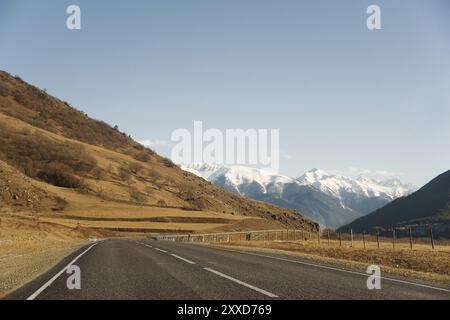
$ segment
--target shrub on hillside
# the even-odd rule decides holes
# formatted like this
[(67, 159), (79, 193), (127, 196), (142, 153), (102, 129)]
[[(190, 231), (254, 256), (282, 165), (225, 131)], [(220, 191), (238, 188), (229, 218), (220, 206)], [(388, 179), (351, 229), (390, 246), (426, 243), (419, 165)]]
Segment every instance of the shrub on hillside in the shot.
[(92, 171), (91, 173), (93, 177), (97, 180), (102, 180), (106, 177), (106, 173), (99, 167), (95, 167)]
[(154, 182), (155, 182), (161, 178), (161, 174), (157, 171), (155, 169), (151, 169), (150, 171), (149, 169), (147, 176)]
[(44, 167), (43, 169), (38, 172), (37, 177), (38, 178), (48, 183), (59, 187), (70, 188), (82, 188), (83, 186), (82, 181), (77, 177), (73, 173), (70, 167), (60, 163), (52, 162)]
[(148, 162), (151, 158), (149, 153), (145, 151), (137, 153), (134, 156), (135, 159), (142, 162)]
[(137, 174), (139, 171), (143, 170), (144, 167), (139, 163), (135, 162), (131, 162), (130, 164), (129, 162), (129, 169), (133, 174)]
[(145, 202), (146, 199), (144, 195), (140, 193), (138, 189), (134, 187), (131, 187), (129, 190), (129, 192), (131, 200), (136, 202), (141, 203)]
[(128, 169), (121, 167), (120, 167), (118, 171), (118, 175), (121, 180), (127, 182), (131, 181), (131, 173)]
[(166, 157), (162, 158), (162, 162), (166, 167), (170, 167), (171, 168), (176, 167), (176, 165), (177, 164), (173, 163), (173, 161), (168, 158), (164, 158)]
[(167, 204), (165, 200), (164, 200), (161, 199), (157, 201), (156, 205), (159, 207), (167, 207)]
[(86, 176), (95, 168), (97, 163), (95, 159), (87, 153), (84, 147), (75, 143), (64, 143), (47, 137), (38, 133), (31, 134), (31, 131), (25, 129), (18, 132), (12, 131), (2, 126), (0, 138), (0, 158), (20, 170), (29, 177), (39, 179), (55, 185), (63, 187), (76, 188), (81, 187), (82, 183), (79, 177)]

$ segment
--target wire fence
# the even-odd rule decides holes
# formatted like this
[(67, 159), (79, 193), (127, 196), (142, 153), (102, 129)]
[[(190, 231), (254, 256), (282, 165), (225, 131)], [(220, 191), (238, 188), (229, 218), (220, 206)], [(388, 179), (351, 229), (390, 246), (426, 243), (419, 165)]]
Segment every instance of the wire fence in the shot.
[(161, 240), (181, 242), (227, 243), (247, 241), (292, 241), (310, 243), (327, 246), (372, 249), (396, 248), (413, 249), (419, 248), (421, 249), (428, 248), (434, 250), (437, 245), (450, 245), (450, 240), (435, 239), (432, 228), (428, 228), (425, 236), (423, 230), (418, 232), (412, 228), (396, 228), (391, 230), (383, 232), (367, 233), (341, 233), (331, 229), (325, 229), (317, 231), (311, 231), (292, 229), (262, 230), (235, 232), (192, 234), (163, 235), (151, 237), (157, 240)]

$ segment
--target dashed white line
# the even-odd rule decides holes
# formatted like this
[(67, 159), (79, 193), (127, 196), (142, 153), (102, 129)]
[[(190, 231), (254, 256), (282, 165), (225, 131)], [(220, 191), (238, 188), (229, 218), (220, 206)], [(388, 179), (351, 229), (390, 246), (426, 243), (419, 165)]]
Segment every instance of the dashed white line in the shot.
[(152, 246), (142, 242), (135, 242), (141, 245), (143, 245), (150, 248), (154, 248)]
[[(164, 253), (167, 253), (176, 258), (186, 262), (193, 265), (196, 264), (196, 263), (192, 261), (175, 254), (173, 254), (164, 250), (160, 249), (155, 247), (154, 249)], [(144, 243), (139, 243), (150, 248), (154, 248), (152, 246)]]
[(53, 277), (30, 296), (26, 299), (29, 300), (33, 300), (40, 294), (48, 287), (60, 276), (73, 264), (81, 257), (90, 250), (96, 245), (98, 244), (98, 242), (94, 244), (93, 244), (74, 259), (65, 267)]
[(179, 259), (184, 261), (190, 264), (194, 264), (192, 265), (196, 264), (196, 263), (187, 259), (182, 257), (175, 254), (171, 254), (171, 256), (172, 256)]
[(205, 266), (204, 270), (208, 271), (226, 279), (230, 280), (241, 285), (246, 287), (263, 294), (269, 297), (274, 298), (278, 298), (278, 296), (272, 293), (254, 286), (244, 282), (232, 277), (215, 270), (210, 268), (206, 268)]

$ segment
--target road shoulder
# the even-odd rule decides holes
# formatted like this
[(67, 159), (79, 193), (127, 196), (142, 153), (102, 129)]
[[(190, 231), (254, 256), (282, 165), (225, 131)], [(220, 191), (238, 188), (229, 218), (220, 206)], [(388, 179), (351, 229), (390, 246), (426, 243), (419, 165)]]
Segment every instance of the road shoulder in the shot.
[[(14, 262), (23, 264), (19, 267), (15, 267), (15, 269), (8, 273), (9, 278), (9, 282), (6, 282), (6, 279), (1, 279), (2, 283), (8, 283), (10, 284), (8, 290), (3, 292), (0, 298), (7, 300), (24, 300), (31, 294), (38, 289), (40, 285), (46, 282), (49, 274), (55, 274), (69, 263), (74, 257), (91, 244), (85, 240), (84, 242), (60, 248), (51, 249), (21, 256), (19, 261)], [(7, 261), (12, 262), (10, 256)]]

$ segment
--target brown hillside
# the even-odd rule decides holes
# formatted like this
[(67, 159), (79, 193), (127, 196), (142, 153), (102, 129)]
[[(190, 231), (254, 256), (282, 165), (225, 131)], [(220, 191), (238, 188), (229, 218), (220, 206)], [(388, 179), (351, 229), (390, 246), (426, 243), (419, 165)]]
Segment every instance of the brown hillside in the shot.
[[(210, 184), (204, 180), (182, 170), (166, 159), (159, 156), (103, 122), (94, 120), (64, 102), (50, 96), (40, 89), (26, 83), (19, 78), (0, 71), (0, 169), (7, 173), (1, 176), (0, 188), (28, 190), (35, 200), (31, 202), (24, 200), (27, 196), (14, 196), (14, 192), (1, 193), (1, 207), (5, 210), (37, 212), (49, 219), (61, 218), (57, 222), (69, 225), (84, 223), (88, 227), (112, 228), (118, 224), (106, 219), (118, 218), (170, 216), (184, 217), (188, 219), (182, 224), (148, 222), (139, 224), (135, 221), (128, 221), (127, 230), (134, 228), (153, 230), (156, 225), (162, 230), (186, 230), (193, 231), (211, 229), (215, 230), (278, 227), (317, 228), (317, 224), (292, 211), (238, 196)], [(101, 216), (106, 220), (102, 223), (86, 220), (86, 216)], [(200, 227), (198, 218), (204, 218), (204, 225)], [(195, 222), (189, 223), (189, 217), (196, 218)], [(72, 219), (63, 219), (69, 215)]]

